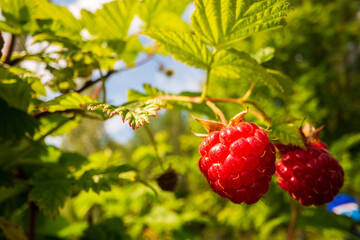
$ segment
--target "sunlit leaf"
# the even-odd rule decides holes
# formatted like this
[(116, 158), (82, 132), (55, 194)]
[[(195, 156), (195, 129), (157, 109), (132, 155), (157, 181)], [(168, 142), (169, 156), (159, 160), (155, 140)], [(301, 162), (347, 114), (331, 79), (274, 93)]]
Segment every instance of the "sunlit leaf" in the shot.
[(155, 40), (161, 46), (168, 52), (173, 55), (174, 58), (187, 64), (196, 67), (200, 68), (205, 69), (209, 66), (211, 59), (211, 52), (207, 48), (205, 44), (195, 35), (191, 33), (181, 33), (166, 31), (150, 31), (146, 33), (146, 34)]
[(222, 48), (239, 42), (247, 37), (264, 30), (277, 28), (285, 25), (285, 13), (290, 7), (286, 1), (282, 0), (225, 0), (221, 1), (205, 0), (195, 0), (196, 9), (192, 16), (192, 25), (196, 32), (208, 44), (218, 48)]
[(257, 51), (256, 53), (251, 55), (252, 58), (256, 60), (259, 64), (266, 62), (270, 60), (274, 57), (275, 51), (275, 49), (271, 47), (265, 47), (267, 48), (262, 48)]
[(86, 10), (81, 10), (81, 21), (91, 35), (95, 36), (99, 39), (103, 39), (107, 40), (114, 39), (125, 39), (127, 36), (129, 28), (134, 16), (138, 1), (125, 0), (123, 1), (112, 1), (108, 3), (102, 5), (102, 8), (97, 10), (94, 14)]
[(51, 112), (62, 111), (72, 109), (82, 109), (82, 106), (86, 104), (92, 103), (96, 103), (97, 101), (93, 99), (88, 96), (77, 93), (71, 93), (67, 94), (64, 94), (49, 101), (43, 103), (38, 107), (42, 110)]
[(253, 82), (263, 85), (267, 86), (276, 92), (280, 95), (283, 94), (284, 90), (277, 80), (270, 75), (267, 71), (247, 54), (243, 52), (232, 49), (230, 50), (223, 50), (216, 54), (213, 61), (211, 69), (211, 74), (220, 77), (228, 79), (240, 79), (244, 81)]
[(189, 0), (177, 1), (179, 0), (146, 0), (141, 2), (141, 6), (139, 10), (139, 14), (140, 18), (144, 21), (147, 29), (152, 29), (175, 30), (181, 32), (190, 31), (189, 25), (181, 19), (181, 15), (185, 9), (191, 1)]
[(121, 116), (123, 121), (129, 121), (129, 125), (135, 130), (140, 126), (151, 123), (150, 122), (149, 116), (157, 116), (157, 111), (167, 105), (161, 100), (151, 99), (153, 100), (141, 101), (134, 101), (126, 103), (119, 107), (107, 104), (92, 104), (88, 106), (88, 110), (93, 111), (97, 109), (107, 113), (108, 116), (111, 117), (117, 114)]

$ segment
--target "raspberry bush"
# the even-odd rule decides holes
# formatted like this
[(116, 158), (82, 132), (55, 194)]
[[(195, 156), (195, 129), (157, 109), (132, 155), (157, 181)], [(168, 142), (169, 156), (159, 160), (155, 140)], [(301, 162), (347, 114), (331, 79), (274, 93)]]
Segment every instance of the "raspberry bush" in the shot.
[[(306, 231), (311, 226), (311, 237), (321, 235), (324, 228), (336, 228), (335, 223), (342, 222), (340, 230), (349, 229), (348, 222), (321, 208), (302, 208), (291, 196), (304, 205), (320, 205), (332, 200), (343, 184), (345, 171), (348, 184), (341, 191), (360, 196), (355, 186), (359, 183), (357, 162), (360, 125), (356, 121), (359, 117), (357, 66), (359, 35), (356, 31), (358, 10), (357, 1), (292, 1), (293, 7), (285, 0), (108, 0), (94, 12), (83, 9), (75, 15), (71, 12), (80, 1), (18, 0), (0, 0), (0, 239), (207, 239), (212, 237), (222, 239), (284, 239), (285, 226), (299, 226)], [(319, 141), (316, 132), (309, 132), (304, 139), (298, 129), (299, 121), (305, 117), (317, 123), (326, 123), (324, 138), (329, 145)], [(196, 119), (209, 130), (202, 142), (191, 134), (191, 129), (200, 133), (201, 125), (191, 119), (191, 115), (216, 121)], [(277, 180), (282, 189), (271, 178), (276, 169), (275, 156), (280, 158), (277, 167)], [(323, 223), (320, 233), (314, 233), (314, 221)], [(124, 121), (130, 125), (129, 133), (120, 126)], [(236, 116), (240, 109), (249, 109), (244, 122), (244, 112)], [(330, 153), (344, 163), (342, 169)], [(336, 17), (344, 17), (347, 21), (336, 23)], [(258, 201), (266, 194), (266, 204)], [(53, 3), (72, 5), (67, 8)]]

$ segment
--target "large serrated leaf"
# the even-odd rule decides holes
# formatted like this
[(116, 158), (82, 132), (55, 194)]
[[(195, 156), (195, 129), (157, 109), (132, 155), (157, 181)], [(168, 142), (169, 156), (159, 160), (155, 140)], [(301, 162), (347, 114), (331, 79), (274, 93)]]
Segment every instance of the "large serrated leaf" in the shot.
[(216, 54), (213, 61), (211, 69), (211, 74), (216, 76), (231, 80), (239, 79), (250, 82), (254, 82), (260, 84), (266, 85), (280, 95), (283, 94), (284, 90), (277, 80), (270, 75), (267, 71), (247, 54), (243, 52), (233, 49), (229, 50), (223, 50)]
[(55, 167), (55, 166), (49, 169), (43, 169), (34, 174), (31, 180), (33, 187), (29, 194), (29, 199), (35, 202), (44, 213), (48, 215), (55, 216), (59, 212), (59, 208), (64, 205), (66, 198), (71, 194), (73, 182), (74, 179), (68, 178), (69, 171), (63, 168)]
[(192, 20), (192, 25), (198, 35), (208, 44), (217, 48), (221, 48), (235, 44), (240, 41), (251, 35), (264, 30), (277, 28), (286, 24), (285, 19), (286, 14), (285, 13), (290, 7), (286, 1), (282, 0), (200, 0), (196, 0), (195, 3), (196, 9), (191, 18)]
[(55, 99), (43, 103), (38, 106), (41, 110), (50, 112), (63, 111), (73, 109), (81, 109), (83, 105), (92, 103), (96, 103), (97, 101), (93, 99), (88, 96), (77, 93), (68, 93), (70, 94), (65, 94), (55, 98)]
[(162, 108), (166, 106), (165, 102), (155, 99), (143, 101), (134, 101), (126, 103), (121, 106), (117, 107), (109, 104), (90, 104), (87, 109), (92, 111), (97, 110), (101, 110), (107, 113), (108, 116), (111, 117), (117, 114), (121, 116), (123, 121), (129, 121), (129, 125), (135, 130), (139, 127), (150, 123), (149, 116), (157, 116), (157, 111)]
[(97, 10), (94, 14), (86, 10), (81, 10), (81, 21), (91, 35), (95, 36), (99, 39), (107, 40), (116, 39), (125, 39), (127, 35), (130, 25), (132, 21), (137, 7), (138, 1), (126, 0), (122, 1), (114, 1), (104, 4), (101, 9)]
[(174, 58), (187, 64), (198, 68), (207, 69), (210, 64), (211, 60), (211, 52), (207, 48), (205, 44), (195, 35), (191, 33), (180, 33), (169, 31), (150, 31), (145, 33), (150, 37), (156, 40), (157, 43), (161, 46), (168, 52), (173, 55)]

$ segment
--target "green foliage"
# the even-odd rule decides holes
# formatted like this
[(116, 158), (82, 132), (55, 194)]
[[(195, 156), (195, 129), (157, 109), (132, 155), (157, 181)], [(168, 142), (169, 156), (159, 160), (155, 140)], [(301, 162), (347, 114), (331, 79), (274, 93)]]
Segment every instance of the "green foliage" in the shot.
[[(321, 138), (329, 144), (329, 150), (339, 161), (345, 170), (346, 180), (343, 191), (360, 198), (360, 191), (355, 187), (360, 184), (359, 117), (359, 69), (357, 3), (344, 0), (332, 1), (294, 1), (295, 11), (285, 0), (194, 0), (195, 9), (189, 25), (184, 19), (184, 11), (192, 8), (191, 0), (115, 0), (107, 3), (93, 13), (83, 9), (78, 20), (66, 7), (58, 6), (46, 0), (0, 0), (1, 15), (0, 26), (0, 48), (5, 55), (0, 58), (0, 239), (25, 239), (24, 231), (36, 230), (33, 239), (284, 239), (291, 219), (291, 210), (288, 196), (272, 181), (268, 194), (254, 206), (232, 204), (212, 193), (198, 169), (198, 147), (201, 141), (189, 132), (202, 132), (201, 126), (190, 118), (190, 114), (205, 115), (210, 119), (229, 118), (248, 107), (247, 120), (268, 128), (270, 142), (304, 147), (298, 129), (301, 120), (305, 118), (317, 125), (325, 124)], [(107, 95), (108, 79), (126, 70), (141, 71), (138, 67), (150, 60), (164, 73), (170, 69), (165, 59), (157, 56), (165, 53), (183, 63), (199, 69), (206, 74), (202, 92), (170, 93), (166, 85), (157, 87), (150, 77), (141, 91), (129, 89), (126, 102), (115, 107)], [(352, 235), (348, 232), (353, 223), (351, 219), (328, 212), (323, 208), (304, 208), (295, 225), (307, 238), (316, 239), (344, 238)], [(101, 122), (117, 114), (135, 130), (130, 140), (118, 144), (107, 135)], [(177, 173), (178, 184), (173, 193), (162, 191), (155, 180), (170, 168)], [(36, 72), (26, 69), (28, 59), (45, 67), (44, 71)], [(11, 34), (14, 41), (2, 50), (4, 33)], [(50, 144), (51, 137), (62, 138), (62, 146), (56, 147)], [(139, 17), (142, 21), (137, 33), (130, 32), (130, 27), (139, 23)], [(155, 120), (150, 116), (157, 116), (160, 108), (168, 109)], [(284, 31), (266, 31), (283, 28), (286, 17), (288, 25)], [(156, 41), (144, 40), (145, 35)], [(41, 78), (45, 71), (48, 78)], [(138, 128), (148, 123), (147, 128)]]
[(42, 111), (55, 112), (59, 111), (63, 111), (77, 109), (81, 109), (84, 105), (92, 103), (96, 103), (97, 101), (85, 95), (84, 95), (77, 93), (68, 93), (70, 94), (65, 94), (55, 98), (52, 100), (42, 103), (39, 107)]

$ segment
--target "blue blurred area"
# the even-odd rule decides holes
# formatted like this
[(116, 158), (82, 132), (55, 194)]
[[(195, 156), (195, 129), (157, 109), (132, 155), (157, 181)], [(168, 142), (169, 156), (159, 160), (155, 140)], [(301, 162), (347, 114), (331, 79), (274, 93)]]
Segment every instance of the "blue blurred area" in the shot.
[(334, 200), (327, 205), (327, 210), (336, 214), (341, 215), (347, 216), (351, 218), (356, 222), (360, 222), (360, 212), (358, 200), (354, 197), (350, 195), (344, 194), (338, 194), (334, 199)]

